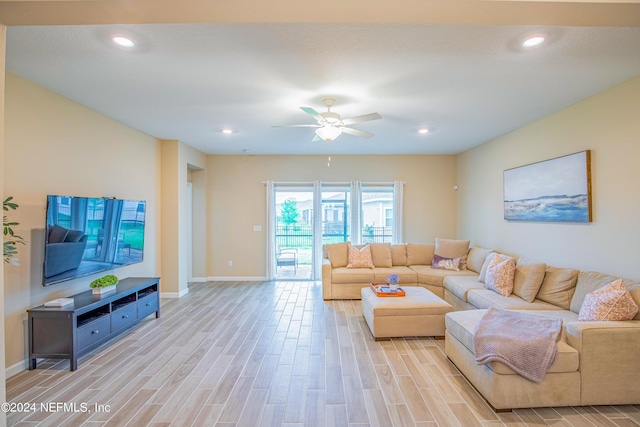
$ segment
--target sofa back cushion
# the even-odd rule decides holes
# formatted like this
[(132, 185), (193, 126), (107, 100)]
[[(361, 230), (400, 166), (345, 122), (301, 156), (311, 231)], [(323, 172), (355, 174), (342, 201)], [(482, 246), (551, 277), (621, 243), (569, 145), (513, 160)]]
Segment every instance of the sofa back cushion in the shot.
[(68, 233), (68, 229), (57, 225), (50, 228), (47, 243), (63, 243)]
[(391, 243), (370, 243), (371, 253), (373, 263), (375, 267), (386, 268), (392, 268), (392, 262)]
[(542, 284), (545, 275), (546, 265), (547, 264), (526, 258), (520, 257), (517, 261), (514, 280), (513, 294), (528, 302), (533, 302)]
[(392, 266), (407, 266), (407, 251), (406, 246), (408, 245), (403, 244), (391, 245)]
[(433, 259), (433, 255), (435, 250), (435, 246), (426, 244), (415, 244), (409, 243), (406, 245), (407, 257), (407, 265), (431, 265)]
[[(587, 294), (592, 292), (620, 278), (596, 272), (580, 272), (578, 278), (575, 292), (571, 301), (570, 310), (575, 313), (579, 314), (585, 298)], [(640, 306), (640, 282), (625, 279), (624, 282), (632, 297), (636, 304)], [(640, 320), (640, 312), (633, 318), (636, 320)]]
[(576, 287), (579, 271), (575, 269), (561, 268), (547, 266), (543, 281), (536, 297), (538, 299), (555, 305), (565, 310), (569, 310), (570, 306)]
[(449, 258), (461, 258), (460, 265), (460, 269), (463, 270), (467, 268), (466, 265), (470, 241), (468, 240), (457, 240), (436, 238), (435, 247), (435, 253), (442, 257)]
[(327, 257), (331, 264), (332, 268), (346, 267), (348, 263), (348, 252), (349, 242), (342, 242), (344, 243), (329, 244), (325, 246)]
[(480, 273), (485, 260), (488, 254), (493, 250), (479, 247), (472, 247), (468, 254), (467, 261), (467, 269)]

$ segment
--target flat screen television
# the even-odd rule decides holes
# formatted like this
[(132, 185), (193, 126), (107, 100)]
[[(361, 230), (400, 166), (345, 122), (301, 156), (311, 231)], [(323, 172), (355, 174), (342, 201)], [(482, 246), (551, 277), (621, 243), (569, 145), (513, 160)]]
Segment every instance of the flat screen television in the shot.
[(43, 275), (43, 287), (57, 283), (143, 261), (146, 202), (142, 200), (125, 200), (113, 198), (100, 198), (47, 195)]

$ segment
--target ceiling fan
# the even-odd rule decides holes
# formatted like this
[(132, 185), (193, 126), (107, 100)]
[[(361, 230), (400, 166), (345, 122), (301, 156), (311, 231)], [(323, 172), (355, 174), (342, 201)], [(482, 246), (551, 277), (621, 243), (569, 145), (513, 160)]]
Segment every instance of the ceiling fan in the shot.
[(323, 104), (327, 107), (327, 111), (319, 113), (312, 108), (306, 107), (300, 107), (302, 111), (308, 114), (316, 120), (316, 124), (274, 126), (271, 127), (305, 127), (316, 128), (315, 132), (316, 134), (312, 141), (316, 141), (323, 140), (329, 142), (334, 140), (344, 132), (345, 133), (366, 138), (371, 138), (375, 134), (347, 127), (352, 124), (381, 119), (381, 115), (377, 113), (373, 113), (342, 119), (340, 115), (331, 111), (331, 107), (335, 104), (335, 98), (327, 97), (323, 99)]

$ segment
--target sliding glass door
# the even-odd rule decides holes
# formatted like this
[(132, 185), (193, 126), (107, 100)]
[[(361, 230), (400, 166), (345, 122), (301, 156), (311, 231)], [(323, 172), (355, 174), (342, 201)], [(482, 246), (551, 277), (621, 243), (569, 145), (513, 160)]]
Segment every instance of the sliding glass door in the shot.
[(378, 243), (396, 243), (402, 240), (402, 182), (373, 184), (356, 181), (348, 183), (303, 183), (297, 184), (275, 183), (268, 181), (269, 219), (270, 228), (269, 239), (269, 277), (279, 280), (321, 280), (322, 245), (349, 241), (355, 244)]
[(312, 253), (313, 243), (313, 187), (275, 187), (275, 247), (271, 248), (275, 256), (275, 279), (311, 280), (313, 275)]

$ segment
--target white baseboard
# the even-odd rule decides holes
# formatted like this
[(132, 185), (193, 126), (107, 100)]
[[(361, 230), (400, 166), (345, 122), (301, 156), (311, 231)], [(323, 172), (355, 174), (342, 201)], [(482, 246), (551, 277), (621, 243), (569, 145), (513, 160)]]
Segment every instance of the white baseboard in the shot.
[(255, 282), (263, 281), (267, 281), (266, 276), (209, 276), (206, 281), (257, 281)]
[(182, 297), (188, 293), (189, 289), (187, 288), (185, 289), (184, 289), (179, 292), (161, 292), (160, 297), (163, 298), (170, 298), (177, 299)]
[(190, 282), (195, 283), (202, 283), (207, 281), (207, 278), (205, 277), (193, 277)]
[(5, 369), (5, 378), (9, 379), (8, 378), (28, 369), (28, 360), (24, 360), (24, 361), (19, 362)]

